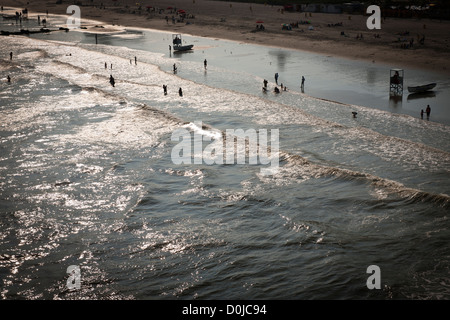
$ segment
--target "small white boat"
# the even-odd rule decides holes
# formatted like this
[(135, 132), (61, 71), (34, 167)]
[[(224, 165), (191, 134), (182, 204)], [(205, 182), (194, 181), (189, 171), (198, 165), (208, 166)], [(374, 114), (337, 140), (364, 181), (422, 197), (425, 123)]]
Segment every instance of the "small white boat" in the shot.
[(193, 47), (193, 45), (182, 45), (182, 41), (181, 36), (180, 34), (174, 34), (172, 35), (173, 41), (173, 47), (174, 51), (187, 51), (192, 49)]
[(432, 89), (436, 86), (436, 83), (432, 83), (428, 84), (419, 86), (413, 86), (415, 87), (408, 86), (408, 91), (412, 93), (417, 93), (424, 92), (428, 91)]

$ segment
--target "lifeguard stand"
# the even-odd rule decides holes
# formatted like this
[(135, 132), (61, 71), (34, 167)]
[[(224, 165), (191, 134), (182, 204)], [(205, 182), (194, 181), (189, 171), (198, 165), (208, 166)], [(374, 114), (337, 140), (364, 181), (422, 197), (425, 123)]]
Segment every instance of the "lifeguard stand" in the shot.
[(402, 96), (403, 94), (403, 85), (404, 73), (403, 69), (391, 69), (390, 72), (390, 96)]

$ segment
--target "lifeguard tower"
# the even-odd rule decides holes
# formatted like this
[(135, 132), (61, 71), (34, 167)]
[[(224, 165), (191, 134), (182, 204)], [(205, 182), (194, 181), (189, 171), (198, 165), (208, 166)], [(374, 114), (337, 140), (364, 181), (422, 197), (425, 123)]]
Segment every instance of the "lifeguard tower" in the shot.
[(403, 69), (391, 69), (390, 72), (390, 96), (402, 96), (403, 94), (403, 85), (404, 73)]

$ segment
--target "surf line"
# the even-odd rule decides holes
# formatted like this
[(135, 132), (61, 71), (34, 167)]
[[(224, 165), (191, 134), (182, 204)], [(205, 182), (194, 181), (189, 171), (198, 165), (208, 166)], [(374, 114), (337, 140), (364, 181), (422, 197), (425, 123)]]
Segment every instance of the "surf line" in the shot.
[[(269, 138), (268, 130), (264, 129), (256, 130), (252, 128), (246, 130), (240, 129), (226, 129), (225, 133), (218, 130), (205, 130), (202, 122), (196, 121), (175, 130), (172, 134), (171, 140), (179, 142), (172, 148), (171, 157), (173, 164), (205, 164), (210, 165), (217, 164), (221, 165), (226, 164), (247, 164), (247, 160), (249, 165), (266, 165), (270, 164), (270, 168), (261, 168), (259, 172), (263, 175), (270, 175), (278, 173), (279, 163), (279, 129), (270, 129), (270, 147), (268, 146)], [(210, 142), (204, 149), (203, 142)]]

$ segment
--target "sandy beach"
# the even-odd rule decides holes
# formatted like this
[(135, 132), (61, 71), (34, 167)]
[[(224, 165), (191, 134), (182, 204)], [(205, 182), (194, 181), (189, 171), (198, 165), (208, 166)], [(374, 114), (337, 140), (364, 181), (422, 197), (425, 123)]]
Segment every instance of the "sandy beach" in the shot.
[[(138, 4), (133, 0), (96, 0), (83, 2), (80, 18), (101, 21), (106, 25), (150, 28), (161, 30), (214, 38), (219, 38), (243, 42), (302, 50), (329, 55), (369, 61), (373, 63), (381, 62), (390, 64), (394, 67), (414, 67), (439, 72), (450, 73), (447, 63), (450, 59), (450, 21), (442, 21), (426, 19), (410, 19), (388, 18), (382, 21), (381, 30), (368, 30), (366, 24), (368, 16), (359, 15), (283, 12), (281, 6), (262, 5), (221, 1), (199, 0), (174, 0), (170, 2), (154, 0)], [(57, 5), (55, 1), (37, 0), (29, 1), (3, 0), (0, 5), (28, 8), (30, 19), (39, 12), (66, 14), (66, 9), (73, 1), (65, 1)], [(308, 24), (301, 24), (291, 30), (282, 30), (281, 24), (294, 23), (308, 20)], [(177, 21), (180, 17), (171, 8), (184, 10), (188, 16), (184, 21)], [(408, 44), (413, 40), (413, 48), (403, 49), (402, 45)], [(255, 26), (263, 24), (265, 31), (257, 30)], [(417, 41), (424, 37), (425, 41), (423, 45)], [(173, 24), (172, 15), (177, 20)]]

